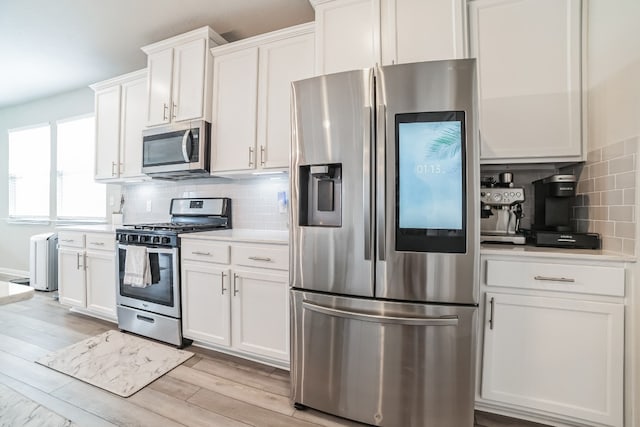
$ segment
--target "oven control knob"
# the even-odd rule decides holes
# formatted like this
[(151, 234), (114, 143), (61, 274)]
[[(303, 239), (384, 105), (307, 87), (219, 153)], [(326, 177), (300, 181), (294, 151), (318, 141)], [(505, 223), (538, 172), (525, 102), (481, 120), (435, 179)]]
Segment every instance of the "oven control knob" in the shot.
[(143, 242), (148, 242), (149, 238), (149, 236), (143, 235), (144, 236), (140, 236), (140, 241)]
[(170, 238), (168, 237), (162, 237), (161, 242), (163, 244), (169, 244), (170, 242)]
[(160, 241), (160, 237), (158, 236), (154, 236), (152, 242), (155, 243), (159, 243)]
[(128, 235), (127, 237), (127, 241), (130, 242), (135, 242), (137, 240), (137, 236), (135, 235)]

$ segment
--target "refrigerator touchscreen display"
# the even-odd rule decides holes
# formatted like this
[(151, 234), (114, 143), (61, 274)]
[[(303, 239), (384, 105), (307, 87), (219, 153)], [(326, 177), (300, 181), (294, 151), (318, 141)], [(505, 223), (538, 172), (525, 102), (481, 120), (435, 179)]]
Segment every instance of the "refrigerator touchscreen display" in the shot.
[(396, 250), (435, 252), (464, 252), (465, 204), (464, 177), (465, 167), (464, 112), (432, 112), (424, 113), (397, 114), (396, 119)]

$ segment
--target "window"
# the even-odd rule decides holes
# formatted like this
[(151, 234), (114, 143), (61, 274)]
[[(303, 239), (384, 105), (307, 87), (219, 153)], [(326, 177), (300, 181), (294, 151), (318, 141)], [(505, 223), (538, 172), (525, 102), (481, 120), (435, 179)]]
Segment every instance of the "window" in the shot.
[(50, 182), (50, 126), (46, 124), (18, 130), (9, 130), (8, 138), (9, 144), (9, 218), (31, 218), (35, 219), (48, 218), (50, 202), (49, 196)]
[(57, 122), (57, 219), (103, 219), (106, 215), (106, 185), (94, 183), (94, 144), (94, 115)]

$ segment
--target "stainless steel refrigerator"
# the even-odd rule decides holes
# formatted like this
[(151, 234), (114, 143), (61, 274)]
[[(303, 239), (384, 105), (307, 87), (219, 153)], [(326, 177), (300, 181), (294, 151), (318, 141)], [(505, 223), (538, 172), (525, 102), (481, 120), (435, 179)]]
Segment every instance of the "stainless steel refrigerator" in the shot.
[(387, 66), (322, 76), (293, 83), (292, 116), (290, 272), (291, 304), (292, 401), (297, 408), (310, 407), (346, 418), (381, 426), (460, 427), (473, 425), (474, 388), (479, 264), (479, 171), (477, 129), (475, 60), (469, 59)]

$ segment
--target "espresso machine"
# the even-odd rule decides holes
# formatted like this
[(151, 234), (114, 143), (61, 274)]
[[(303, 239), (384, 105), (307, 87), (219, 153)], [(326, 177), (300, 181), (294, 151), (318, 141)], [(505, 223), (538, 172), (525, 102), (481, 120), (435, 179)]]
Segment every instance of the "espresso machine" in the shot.
[(517, 244), (525, 244), (526, 239), (520, 228), (520, 221), (523, 215), (522, 204), (525, 200), (524, 188), (514, 186), (512, 172), (499, 173), (499, 181), (495, 182), (492, 177), (481, 181), (481, 242), (501, 242)]

